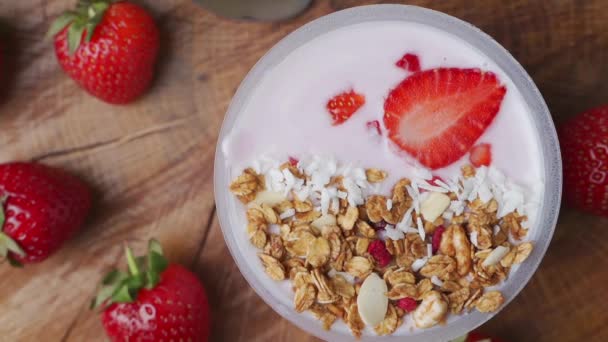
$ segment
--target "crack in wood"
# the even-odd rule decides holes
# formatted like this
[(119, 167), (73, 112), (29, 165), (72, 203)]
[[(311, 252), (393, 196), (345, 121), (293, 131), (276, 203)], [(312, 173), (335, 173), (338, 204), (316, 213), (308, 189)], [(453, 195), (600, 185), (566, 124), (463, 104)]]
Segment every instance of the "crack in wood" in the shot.
[(195, 270), (199, 264), (200, 256), (208, 238), (211, 228), (215, 219), (216, 209), (216, 205), (214, 204), (206, 223), (205, 227), (205, 231), (194, 256), (194, 260), (192, 263), (192, 267), (191, 269)]
[(60, 340), (62, 342), (66, 342), (68, 339), (71, 333), (75, 327), (78, 321), (78, 319), (86, 308), (86, 305), (85, 307), (81, 307), (81, 308), (74, 317), (70, 323), (64, 334)]
[(67, 148), (55, 151), (48, 152), (38, 156), (33, 157), (31, 160), (37, 162), (54, 158), (68, 156), (82, 152), (83, 153), (88, 153), (97, 152), (108, 149), (119, 147), (123, 145), (148, 136), (169, 131), (178, 127), (183, 126), (196, 115), (190, 115), (185, 117), (149, 127), (121, 137), (114, 138), (109, 140), (97, 142), (81, 146)]

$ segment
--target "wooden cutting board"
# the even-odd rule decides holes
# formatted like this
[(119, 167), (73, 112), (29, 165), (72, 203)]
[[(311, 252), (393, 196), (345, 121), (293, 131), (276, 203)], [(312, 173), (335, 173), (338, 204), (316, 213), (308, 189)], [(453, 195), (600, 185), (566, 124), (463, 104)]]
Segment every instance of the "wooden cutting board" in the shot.
[[(138, 102), (127, 106), (111, 106), (94, 99), (76, 86), (57, 66), (51, 43), (42, 39), (51, 19), (74, 3), (70, 0), (24, 0), (0, 2), (0, 20), (4, 33), (1, 43), (5, 56), (0, 109), (0, 162), (18, 159), (35, 160), (68, 169), (86, 179), (96, 190), (95, 210), (85, 229), (54, 256), (42, 264), (15, 269), (0, 263), (0, 341), (105, 341), (98, 314), (88, 310), (88, 303), (103, 272), (116, 265), (122, 266), (122, 243), (127, 241), (140, 253), (150, 237), (159, 237), (172, 259), (193, 268), (208, 288), (213, 312), (213, 341), (310, 341), (317, 340), (282, 319), (258, 298), (241, 276), (225, 247), (215, 214), (212, 184), (215, 141), (228, 103), (245, 74), (269, 48), (288, 33), (315, 18), (337, 10), (374, 1), (316, 1), (309, 10), (297, 18), (279, 23), (239, 22), (218, 17), (187, 0), (141, 0), (156, 17), (162, 31), (163, 44), (157, 76), (152, 90)], [(559, 122), (583, 110), (608, 101), (608, 2), (604, 0), (502, 1), (420, 0), (407, 2), (440, 10), (475, 24), (509, 49), (534, 78), (548, 103), (555, 120)], [(518, 298), (481, 329), (509, 341), (608, 341), (608, 290), (608, 220), (563, 210), (552, 245), (538, 272)]]

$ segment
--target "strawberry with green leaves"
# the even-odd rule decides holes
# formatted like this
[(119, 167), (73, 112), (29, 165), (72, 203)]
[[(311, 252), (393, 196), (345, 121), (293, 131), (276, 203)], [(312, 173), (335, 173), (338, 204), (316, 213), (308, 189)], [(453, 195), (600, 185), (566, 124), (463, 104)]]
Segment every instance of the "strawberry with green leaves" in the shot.
[(80, 229), (91, 207), (91, 193), (87, 185), (77, 178), (61, 170), (37, 163), (14, 162), (0, 165), (0, 197), (2, 201), (2, 210), (0, 210), (0, 258), (6, 258), (14, 264), (33, 263), (43, 261), (59, 248), (64, 242)]
[(102, 322), (107, 334), (112, 341), (158, 341), (165, 340), (202, 342), (208, 340), (210, 329), (210, 317), (208, 299), (204, 288), (195, 275), (180, 265), (169, 263), (164, 256), (160, 245), (155, 239), (149, 242), (148, 255), (135, 258), (129, 248), (125, 248), (129, 272), (114, 270), (103, 279), (100, 291), (92, 303), (93, 308), (99, 307), (103, 309)]
[(104, 101), (114, 104), (123, 104), (131, 102), (147, 90), (151, 82), (159, 48), (159, 31), (151, 15), (140, 6), (124, 1), (115, 2), (110, 0), (79, 0), (76, 9), (62, 14), (51, 26), (47, 36), (53, 37), (57, 59), (66, 73), (88, 92)]

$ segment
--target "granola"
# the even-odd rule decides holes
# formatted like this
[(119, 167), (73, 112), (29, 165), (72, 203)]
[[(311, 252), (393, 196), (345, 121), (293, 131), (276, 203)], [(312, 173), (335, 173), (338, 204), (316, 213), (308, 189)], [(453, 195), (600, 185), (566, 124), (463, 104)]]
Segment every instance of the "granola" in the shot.
[[(230, 189), (240, 201), (247, 204), (247, 233), (252, 245), (260, 250), (259, 257), (267, 275), (275, 281), (290, 281), (294, 292), (293, 301), (296, 312), (311, 312), (329, 330), (336, 320), (343, 320), (355, 337), (360, 337), (367, 323), (379, 335), (389, 335), (396, 332), (409, 314), (417, 328), (428, 328), (444, 322), (448, 314), (457, 315), (474, 309), (484, 313), (497, 311), (506, 299), (499, 291), (484, 291), (506, 280), (512, 267), (525, 261), (533, 250), (532, 242), (521, 242), (528, 233), (527, 216), (516, 209), (505, 211), (505, 204), (481, 194), (471, 195), (471, 185), (488, 170), (465, 166), (457, 183), (429, 184), (421, 185), (421, 180), (400, 179), (393, 187), (391, 197), (365, 192), (366, 187), (386, 180), (389, 173), (375, 168), (353, 171), (351, 176), (343, 175), (327, 177), (324, 189), (299, 193), (297, 187), (279, 195), (255, 169), (247, 169), (230, 184)], [(389, 305), (379, 313), (368, 297), (358, 305), (358, 301), (369, 294), (361, 294), (362, 284), (371, 277), (385, 289), (378, 295)], [(320, 181), (303, 167), (285, 163), (279, 167), (283, 173), (290, 174), (303, 185)], [(374, 258), (373, 246), (378, 244), (383, 229), (386, 251), (391, 259), (387, 266)], [(398, 304), (400, 300), (419, 303), (413, 312), (402, 309)], [(431, 191), (423, 202), (420, 190)], [(439, 242), (434, 239), (435, 231), (442, 231)], [(374, 313), (373, 325), (370, 322), (370, 311), (370, 302)]]

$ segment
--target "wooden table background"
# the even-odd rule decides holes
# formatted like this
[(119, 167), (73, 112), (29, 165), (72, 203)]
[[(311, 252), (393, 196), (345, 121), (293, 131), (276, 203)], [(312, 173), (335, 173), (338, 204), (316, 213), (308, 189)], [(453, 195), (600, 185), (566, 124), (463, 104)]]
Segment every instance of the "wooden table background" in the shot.
[[(193, 268), (208, 289), (213, 313), (213, 341), (313, 341), (317, 340), (281, 318), (259, 299), (241, 276), (225, 246), (215, 214), (212, 188), (214, 147), (225, 110), (238, 84), (259, 57), (281, 38), (308, 21), (333, 11), (375, 1), (316, 1), (308, 11), (297, 18), (279, 23), (239, 22), (220, 18), (187, 0), (142, 0), (157, 19), (162, 31), (162, 53), (153, 89), (138, 102), (127, 106), (111, 106), (94, 99), (78, 88), (57, 66), (51, 44), (42, 39), (51, 19), (73, 4), (74, 0), (24, 0), (0, 2), (0, 20), (4, 34), (1, 40), (5, 56), (0, 109), (0, 162), (15, 160), (35, 160), (66, 168), (92, 183), (97, 192), (94, 213), (85, 228), (58, 253), (43, 263), (17, 270), (0, 263), (0, 341), (104, 341), (104, 335), (97, 314), (88, 310), (88, 303), (104, 270), (123, 264), (121, 244), (126, 241), (142, 252), (149, 237), (159, 237), (171, 258)], [(590, 107), (608, 102), (608, 0), (537, 0), (443, 1), (420, 0), (406, 2), (437, 9), (471, 22), (497, 39), (520, 61), (536, 81), (557, 122)], [(538, 272), (517, 299), (481, 329), (509, 341), (608, 341), (608, 289), (608, 220), (564, 210), (548, 253)]]

